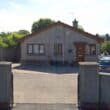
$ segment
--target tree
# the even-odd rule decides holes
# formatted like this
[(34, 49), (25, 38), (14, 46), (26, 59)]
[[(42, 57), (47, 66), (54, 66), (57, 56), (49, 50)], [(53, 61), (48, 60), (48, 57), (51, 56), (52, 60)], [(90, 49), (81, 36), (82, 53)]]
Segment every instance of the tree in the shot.
[(25, 30), (20, 30), (16, 33), (21, 34), (28, 35), (29, 33), (29, 31)]
[(32, 24), (32, 27), (31, 32), (36, 32), (36, 31), (46, 27), (56, 22), (48, 18), (45, 19), (40, 19)]
[(8, 47), (8, 43), (7, 45), (3, 40), (1, 36), (0, 38), (0, 47), (7, 48)]
[(1, 37), (5, 37), (10, 34), (12, 33), (6, 32), (8, 33), (4, 32), (1, 32), (0, 35)]
[(84, 30), (83, 26), (79, 25), (78, 24), (78, 29), (82, 31), (84, 31)]
[(103, 43), (101, 47), (101, 52), (108, 52), (110, 55), (110, 41), (106, 41), (108, 42)]
[(26, 30), (20, 30), (17, 32), (13, 32), (9, 33), (8, 31), (8, 33), (2, 32), (0, 34), (0, 47), (6, 48), (11, 47), (13, 47), (19, 45), (21, 39), (25, 36), (29, 34), (30, 33)]

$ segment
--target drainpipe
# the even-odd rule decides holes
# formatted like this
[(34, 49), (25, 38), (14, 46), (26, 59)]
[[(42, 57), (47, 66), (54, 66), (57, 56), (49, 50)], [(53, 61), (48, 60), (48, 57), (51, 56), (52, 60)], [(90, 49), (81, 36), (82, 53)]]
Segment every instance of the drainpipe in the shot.
[(63, 65), (65, 62), (65, 48), (64, 50), (65, 46), (65, 39), (66, 33), (64, 29), (64, 38), (63, 36), (64, 40), (63, 38), (64, 42), (62, 43), (64, 43), (62, 47), (63, 49)]

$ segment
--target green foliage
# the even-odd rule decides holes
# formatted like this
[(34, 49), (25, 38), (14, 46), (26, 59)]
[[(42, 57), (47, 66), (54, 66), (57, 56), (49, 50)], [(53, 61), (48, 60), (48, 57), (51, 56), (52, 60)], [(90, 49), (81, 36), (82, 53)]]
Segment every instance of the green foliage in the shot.
[(78, 25), (78, 29), (82, 31), (84, 31), (84, 28), (80, 25)]
[(29, 31), (25, 30), (20, 30), (16, 33), (21, 34), (28, 35), (29, 33)]
[(40, 19), (32, 24), (32, 29), (31, 30), (32, 32), (36, 32), (36, 31), (46, 27), (56, 22), (50, 19), (46, 18), (47, 19)]
[(4, 37), (10, 34), (8, 31), (8, 33), (2, 32), (0, 34), (1, 37)]
[(3, 40), (1, 36), (0, 38), (0, 47), (7, 48), (8, 46)]
[(6, 48), (16, 46), (19, 44), (21, 39), (28, 34), (29, 34), (29, 32), (25, 30), (19, 30), (21, 31), (10, 33), (3, 33), (5, 32), (0, 33), (0, 47)]
[(101, 47), (101, 52), (108, 52), (110, 55), (110, 41), (106, 41), (108, 42), (103, 43)]

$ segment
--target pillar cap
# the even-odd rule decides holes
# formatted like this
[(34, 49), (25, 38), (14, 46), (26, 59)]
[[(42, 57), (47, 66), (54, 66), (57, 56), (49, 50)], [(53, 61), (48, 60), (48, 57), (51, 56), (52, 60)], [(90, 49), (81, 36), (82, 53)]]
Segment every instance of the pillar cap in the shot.
[(92, 66), (97, 65), (99, 64), (96, 62), (79, 62), (79, 65), (85, 65), (87, 66), (94, 65)]
[(12, 63), (11, 62), (1, 61), (0, 60), (0, 65), (11, 65)]

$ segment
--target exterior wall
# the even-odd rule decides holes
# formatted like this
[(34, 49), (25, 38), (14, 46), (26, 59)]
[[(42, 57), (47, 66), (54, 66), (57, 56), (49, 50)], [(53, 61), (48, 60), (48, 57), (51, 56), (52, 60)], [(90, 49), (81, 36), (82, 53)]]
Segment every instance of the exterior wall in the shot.
[[(65, 61), (72, 62), (76, 60), (76, 49), (74, 43), (75, 42), (84, 42), (92, 44), (95, 43), (96, 45), (97, 52), (95, 53), (99, 54), (99, 48), (96, 41), (92, 39), (86, 37), (81, 34), (78, 33), (73, 31), (74, 30), (67, 29), (69, 28), (65, 28), (61, 25), (62, 26), (58, 26), (60, 25), (56, 26), (50, 29), (45, 31), (46, 32), (42, 32), (36, 35), (34, 35), (30, 37), (21, 43), (21, 59), (22, 61), (31, 60), (41, 60), (45, 61), (52, 60)], [(45, 44), (45, 48), (46, 54), (44, 56), (36, 55), (31, 56), (27, 55), (27, 44), (29, 44), (30, 43), (41, 43)], [(62, 43), (63, 45), (63, 56), (54, 56), (53, 52), (54, 48), (54, 43)], [(86, 59), (89, 60), (93, 59), (93, 57), (96, 61), (96, 56), (94, 57), (95, 56), (90, 56), (86, 55)], [(72, 50), (72, 52), (70, 53), (67, 51)]]
[(98, 61), (98, 57), (96, 55), (90, 56), (92, 55), (86, 55), (85, 60), (86, 61)]

